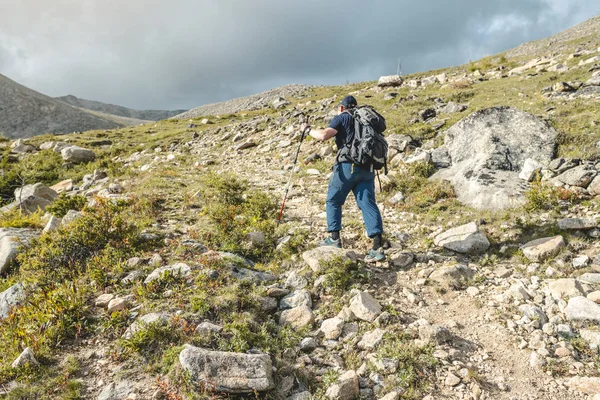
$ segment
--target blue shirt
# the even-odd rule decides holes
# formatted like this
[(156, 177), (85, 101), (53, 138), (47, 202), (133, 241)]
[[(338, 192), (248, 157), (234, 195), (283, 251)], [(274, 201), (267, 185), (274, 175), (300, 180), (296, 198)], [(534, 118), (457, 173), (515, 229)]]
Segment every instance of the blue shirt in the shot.
[(347, 141), (354, 133), (354, 120), (352, 116), (347, 112), (343, 112), (332, 119), (330, 123), (329, 127), (335, 129), (338, 133), (334, 136), (338, 151), (343, 148)]

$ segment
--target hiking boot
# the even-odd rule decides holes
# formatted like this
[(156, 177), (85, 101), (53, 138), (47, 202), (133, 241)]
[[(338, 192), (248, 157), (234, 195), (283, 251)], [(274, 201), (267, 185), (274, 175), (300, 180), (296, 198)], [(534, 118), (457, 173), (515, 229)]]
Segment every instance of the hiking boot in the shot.
[(372, 263), (384, 261), (386, 258), (382, 248), (377, 249), (379, 250), (375, 250), (371, 249), (368, 254), (365, 258), (364, 261), (367, 263)]
[(319, 246), (329, 246), (338, 248), (342, 248), (341, 242), (341, 238), (336, 240), (331, 237), (326, 238), (326, 239), (319, 242)]

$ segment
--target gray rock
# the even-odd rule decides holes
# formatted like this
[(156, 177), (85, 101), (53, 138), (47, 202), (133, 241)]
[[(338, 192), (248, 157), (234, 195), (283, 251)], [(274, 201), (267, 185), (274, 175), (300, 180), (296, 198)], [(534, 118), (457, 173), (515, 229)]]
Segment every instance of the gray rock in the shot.
[(405, 197), (404, 196), (402, 192), (399, 192), (394, 195), (394, 196), (390, 198), (389, 202), (392, 204), (398, 204), (404, 202)]
[(484, 233), (480, 232), (476, 224), (473, 222), (449, 230), (435, 237), (434, 242), (437, 246), (440, 246), (450, 250), (465, 254), (481, 254), (488, 250), (490, 246), (490, 243)]
[(70, 146), (65, 148), (61, 150), (61, 155), (64, 160), (68, 162), (77, 164), (90, 162), (94, 160), (96, 156), (93, 151), (76, 146)]
[(467, 109), (467, 105), (462, 104), (458, 104), (454, 102), (450, 101), (444, 106), (439, 109), (439, 112), (447, 114), (451, 114), (465, 111)]
[(598, 175), (598, 171), (591, 169), (585, 165), (581, 165), (568, 170), (552, 179), (552, 180), (561, 182), (568, 185), (572, 186), (576, 186), (584, 188), (587, 188), (594, 178)]
[(286, 287), (296, 289), (301, 289), (305, 288), (308, 284), (308, 280), (304, 277), (300, 275), (297, 271), (292, 271), (288, 276), (286, 279), (285, 284)]
[(20, 368), (27, 365), (39, 365), (39, 363), (36, 359), (32, 350), (28, 347), (19, 355), (19, 357), (18, 358), (14, 360), (12, 364), (12, 368)]
[(398, 254), (389, 255), (389, 257), (388, 258), (394, 267), (403, 268), (405, 268), (412, 264), (414, 260), (414, 254), (410, 253), (396, 253)]
[(600, 346), (600, 331), (588, 329), (580, 329), (579, 333), (582, 338), (587, 341), (590, 346), (590, 348), (594, 349), (598, 349)]
[(533, 298), (532, 294), (528, 291), (522, 282), (518, 281), (510, 287), (504, 294), (508, 299), (513, 299), (521, 301), (524, 300), (529, 300)]
[(54, 216), (51, 216), (48, 222), (44, 228), (43, 231), (45, 233), (51, 232), (56, 230), (61, 226), (62, 220), (62, 219), (53, 215)]
[(108, 306), (109, 302), (115, 298), (114, 294), (109, 293), (105, 293), (97, 297), (94, 303), (95, 307), (105, 308)]
[(0, 320), (6, 318), (13, 309), (14, 308), (22, 303), (25, 299), (25, 294), (23, 284), (17, 283), (6, 290), (0, 294)]
[(377, 400), (398, 400), (400, 397), (402, 393), (403, 392), (397, 391), (393, 391), (380, 398)]
[(164, 326), (168, 325), (171, 317), (165, 313), (149, 313), (139, 318), (131, 324), (122, 336), (123, 339), (128, 340), (132, 338), (134, 334), (141, 330), (146, 326), (153, 324)]
[(44, 198), (33, 196), (29, 196), (27, 197), (21, 197), (9, 204), (5, 206), (0, 209), (0, 213), (4, 213), (9, 212), (15, 209), (19, 210), (26, 215), (37, 212), (39, 210), (44, 210), (52, 203)]
[(27, 246), (32, 238), (39, 236), (38, 232), (34, 230), (26, 228), (0, 228), (0, 275), (4, 274), (10, 265), (15, 259), (18, 254), (23, 248), (23, 246)]
[(359, 319), (370, 322), (373, 322), (381, 312), (382, 309), (380, 304), (367, 292), (360, 292), (355, 296), (351, 299), (349, 308), (355, 316)]
[(533, 262), (542, 262), (557, 255), (566, 245), (564, 238), (559, 235), (559, 236), (537, 239), (524, 244), (521, 248), (526, 258)]
[(374, 355), (370, 354), (367, 359), (379, 373), (386, 375), (392, 374), (396, 372), (398, 368), (399, 364), (399, 360), (397, 359), (378, 357)]
[(289, 294), (281, 299), (279, 306), (282, 309), (289, 309), (301, 306), (305, 306), (311, 308), (312, 306), (312, 301), (310, 292), (304, 289), (298, 290)]
[(132, 283), (143, 278), (144, 274), (143, 272), (139, 270), (135, 270), (135, 271), (130, 272), (126, 277), (121, 280), (122, 285), (127, 285)]
[(303, 392), (302, 392), (294, 394), (286, 399), (289, 400), (312, 400), (312, 397), (310, 393), (311, 392), (305, 391)]
[(272, 363), (268, 354), (248, 354), (214, 351), (186, 345), (180, 354), (179, 360), (184, 370), (188, 372), (192, 381), (225, 393), (238, 394), (260, 392), (273, 389), (275, 385), (272, 373)]
[(570, 299), (566, 308), (565, 309), (565, 313), (568, 321), (590, 321), (596, 323), (600, 323), (600, 306), (594, 302), (584, 297), (580, 296), (581, 297), (574, 297)]
[(14, 153), (22, 154), (27, 153), (32, 153), (36, 151), (35, 147), (29, 144), (25, 143), (23, 139), (17, 139), (16, 141), (11, 144), (11, 151)]
[(431, 161), (436, 168), (447, 168), (451, 166), (452, 162), (451, 158), (446, 147), (445, 146), (441, 146), (431, 151)]
[(286, 106), (291, 104), (291, 102), (286, 100), (283, 98), (279, 98), (271, 103), (271, 104), (274, 109), (278, 109), (285, 108)]
[(593, 377), (575, 376), (566, 381), (566, 385), (572, 390), (576, 391), (590, 395), (596, 395), (600, 394), (600, 377)]
[(540, 172), (543, 166), (542, 164), (532, 159), (529, 158), (525, 160), (522, 170), (519, 175), (519, 178), (524, 180), (528, 182), (532, 181), (536, 175), (536, 174)]
[(575, 297), (584, 295), (584, 290), (581, 284), (578, 280), (565, 278), (566, 279), (558, 279), (550, 282), (548, 289), (550, 294), (554, 299), (558, 300), (569, 297)]
[(593, 284), (591, 285), (596, 285), (600, 284), (600, 273), (586, 273), (578, 277), (578, 280), (584, 283)]
[(299, 346), (301, 351), (308, 352), (312, 351), (317, 348), (317, 343), (315, 339), (311, 337), (307, 337), (307, 338), (302, 339)]
[(339, 376), (335, 383), (328, 388), (326, 392), (326, 397), (332, 400), (353, 400), (358, 398), (359, 394), (359, 378), (355, 371), (348, 371), (343, 374)]
[(340, 258), (345, 261), (349, 261), (356, 262), (356, 256), (354, 252), (329, 246), (321, 246), (303, 253), (302, 257), (305, 261), (315, 273), (321, 272), (322, 267), (320, 263), (330, 261), (336, 258)]
[(58, 197), (58, 193), (52, 189), (40, 183), (35, 184), (27, 185), (20, 188), (15, 189), (14, 195), (16, 200), (23, 199), (28, 197), (33, 196), (44, 199), (50, 202), (55, 201)]
[(326, 340), (335, 340), (341, 335), (345, 322), (343, 318), (337, 317), (324, 320), (321, 325), (320, 330), (323, 333)]
[(533, 305), (528, 304), (524, 304), (520, 306), (519, 305), (519, 309), (522, 314), (530, 320), (532, 321), (536, 320), (540, 321), (540, 324), (543, 325), (547, 323), (548, 319), (545, 313), (538, 307)]
[(518, 178), (519, 172), (526, 159), (532, 159), (542, 163), (550, 162), (555, 152), (557, 131), (541, 119), (530, 114), (507, 107), (496, 107), (475, 112), (450, 128), (445, 134), (445, 145), (452, 161), (452, 168), (438, 171), (431, 179), (447, 179), (453, 184), (458, 199), (464, 203), (480, 209), (500, 210), (524, 204), (524, 193), (527, 189), (527, 184)]
[(585, 230), (595, 228), (599, 225), (595, 219), (587, 218), (565, 218), (558, 221), (558, 227), (563, 230)]
[(388, 76), (382, 76), (379, 78), (377, 86), (380, 87), (390, 87), (401, 86), (403, 82), (403, 78), (399, 75), (392, 75)]
[(219, 325), (217, 325), (206, 321), (201, 323), (196, 327), (195, 332), (200, 335), (202, 336), (209, 337), (213, 335), (221, 332), (223, 328)]
[(383, 340), (383, 336), (386, 334), (385, 330), (377, 328), (377, 329), (365, 333), (360, 341), (357, 345), (358, 348), (364, 350), (375, 350), (379, 344)]
[(104, 387), (104, 388), (96, 400), (120, 400), (124, 399), (133, 392), (132, 384), (128, 381), (124, 380), (119, 382), (114, 382)]
[(156, 269), (144, 280), (144, 284), (148, 284), (152, 282), (160, 279), (168, 274), (174, 277), (185, 277), (189, 276), (191, 272), (191, 268), (187, 265), (183, 263), (179, 263), (168, 266), (162, 267)]
[(312, 324), (314, 320), (314, 315), (312, 311), (309, 307), (305, 306), (300, 306), (292, 309), (284, 310), (281, 314), (279, 321), (279, 325), (286, 325), (290, 326), (295, 329), (301, 329)]
[(587, 189), (590, 194), (595, 196), (600, 195), (600, 176), (596, 176), (588, 186)]
[(584, 83), (584, 87), (595, 86), (600, 86), (600, 75), (596, 75), (598, 76), (594, 76), (588, 80)]

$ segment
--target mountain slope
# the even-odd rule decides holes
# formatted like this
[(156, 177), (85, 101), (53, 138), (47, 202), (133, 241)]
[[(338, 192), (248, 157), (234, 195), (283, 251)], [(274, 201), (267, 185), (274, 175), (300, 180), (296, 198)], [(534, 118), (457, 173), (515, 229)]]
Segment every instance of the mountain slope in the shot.
[(110, 129), (134, 125), (146, 121), (133, 120), (91, 112), (71, 106), (23, 86), (0, 74), (0, 132), (10, 138), (24, 138), (47, 133), (59, 134), (96, 129)]
[(509, 50), (506, 54), (507, 57), (516, 57), (527, 56), (531, 57), (551, 52), (563, 52), (575, 42), (578, 46), (587, 47), (596, 47), (600, 45), (600, 39), (598, 35), (600, 31), (600, 16), (597, 16), (553, 36), (525, 43), (513, 49)]
[(185, 112), (187, 110), (175, 110), (171, 111), (163, 110), (135, 110), (120, 106), (91, 100), (82, 99), (72, 95), (66, 95), (68, 96), (57, 97), (56, 99), (73, 106), (85, 109), (118, 116), (135, 119), (156, 121), (166, 119)]
[(223, 102), (204, 105), (175, 116), (174, 119), (186, 119), (212, 115), (228, 114), (243, 111), (259, 110), (282, 97), (296, 97), (306, 91), (309, 87), (305, 85), (288, 85), (273, 89), (253, 95), (233, 99)]

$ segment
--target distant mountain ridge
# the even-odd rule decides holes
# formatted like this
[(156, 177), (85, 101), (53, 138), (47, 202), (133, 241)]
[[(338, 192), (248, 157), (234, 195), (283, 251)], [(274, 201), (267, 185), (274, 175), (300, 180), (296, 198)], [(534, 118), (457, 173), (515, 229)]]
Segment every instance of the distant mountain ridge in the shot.
[(77, 108), (28, 88), (0, 74), (0, 133), (9, 138), (25, 138), (48, 133), (55, 134), (60, 134), (99, 129), (111, 129), (136, 125), (149, 122), (143, 120), (127, 118)]
[(73, 95), (66, 95), (68, 96), (56, 97), (55, 99), (76, 107), (99, 112), (123, 117), (143, 120), (156, 121), (167, 119), (179, 114), (186, 112), (188, 110), (174, 110), (170, 111), (166, 110), (137, 110), (131, 109), (121, 106), (90, 100), (79, 98)]

